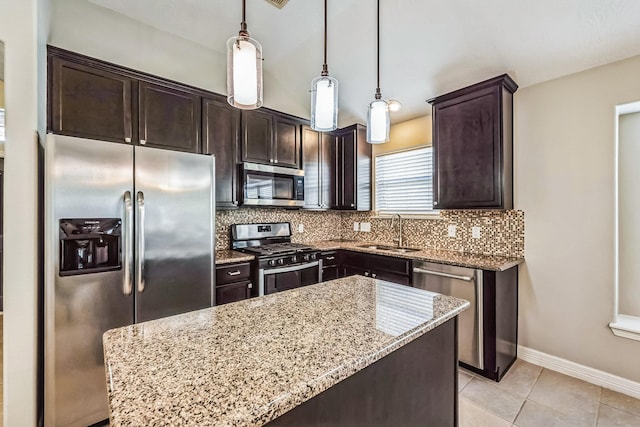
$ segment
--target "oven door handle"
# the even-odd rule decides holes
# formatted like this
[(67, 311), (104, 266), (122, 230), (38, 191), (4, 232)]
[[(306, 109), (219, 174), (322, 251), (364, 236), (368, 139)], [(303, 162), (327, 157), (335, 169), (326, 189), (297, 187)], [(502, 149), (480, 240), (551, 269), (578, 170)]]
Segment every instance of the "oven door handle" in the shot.
[(282, 273), (297, 271), (319, 266), (319, 261), (313, 261), (315, 262), (306, 263), (292, 266), (288, 267), (277, 268), (271, 269), (272, 268), (266, 269), (262, 269), (262, 273), (265, 275), (275, 274)]

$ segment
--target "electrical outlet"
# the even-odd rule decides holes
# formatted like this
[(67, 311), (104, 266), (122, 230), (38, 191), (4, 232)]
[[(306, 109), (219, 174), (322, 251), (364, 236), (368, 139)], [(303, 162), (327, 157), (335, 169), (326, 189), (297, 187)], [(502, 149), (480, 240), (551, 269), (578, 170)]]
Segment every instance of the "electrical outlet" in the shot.
[(360, 223), (358, 222), (354, 222), (353, 225), (353, 230), (355, 231), (359, 231), (360, 227)]
[(363, 232), (371, 232), (371, 223), (367, 222), (362, 222), (360, 225), (360, 230)]
[(298, 226), (298, 231), (299, 233), (303, 233), (304, 231), (304, 224), (300, 223)]
[(456, 225), (449, 225), (447, 231), (448, 229), (448, 236), (451, 237), (456, 237)]
[(479, 239), (481, 236), (481, 227), (477, 226), (473, 226), (475, 227), (472, 227), (472, 238), (474, 238)]

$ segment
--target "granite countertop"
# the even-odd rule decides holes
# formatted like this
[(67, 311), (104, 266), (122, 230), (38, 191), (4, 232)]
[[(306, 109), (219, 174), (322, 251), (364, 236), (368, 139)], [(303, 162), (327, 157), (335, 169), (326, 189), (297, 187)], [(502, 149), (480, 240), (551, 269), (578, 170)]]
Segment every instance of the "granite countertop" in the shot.
[(366, 253), (383, 255), (416, 260), (426, 261), (494, 271), (504, 271), (520, 264), (524, 262), (524, 258), (507, 257), (468, 253), (448, 250), (436, 249), (422, 248), (418, 251), (402, 253), (385, 250), (367, 248), (366, 245), (380, 245), (395, 246), (392, 244), (386, 244), (377, 242), (332, 240), (334, 241), (317, 241), (309, 244), (320, 250), (336, 250), (341, 249)]
[(111, 426), (261, 426), (457, 315), (469, 306), (468, 301), (361, 276), (352, 276), (262, 297), (107, 331), (103, 338)]
[(252, 255), (232, 250), (215, 250), (215, 264), (219, 265), (247, 261), (251, 261), (256, 258)]

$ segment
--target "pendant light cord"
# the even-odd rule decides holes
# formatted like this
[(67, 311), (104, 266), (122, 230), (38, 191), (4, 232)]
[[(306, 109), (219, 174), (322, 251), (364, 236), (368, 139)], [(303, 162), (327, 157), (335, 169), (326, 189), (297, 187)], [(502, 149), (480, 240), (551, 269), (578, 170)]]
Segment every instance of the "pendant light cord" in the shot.
[(240, 36), (249, 37), (249, 34), (247, 30), (246, 17), (246, 0), (242, 0), (242, 16), (241, 29), (239, 33)]
[(328, 76), (327, 55), (327, 4), (327, 0), (324, 0), (324, 60), (322, 72), (321, 71), (321, 76)]
[(377, 0), (377, 86), (376, 90), (375, 99), (381, 99), (380, 84), (380, 0)]

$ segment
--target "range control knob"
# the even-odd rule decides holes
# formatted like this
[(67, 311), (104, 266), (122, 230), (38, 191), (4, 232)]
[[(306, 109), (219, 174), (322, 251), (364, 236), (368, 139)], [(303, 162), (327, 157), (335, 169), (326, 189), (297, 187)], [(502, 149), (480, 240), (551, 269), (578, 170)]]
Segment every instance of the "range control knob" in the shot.
[(303, 256), (303, 260), (305, 261), (309, 261), (310, 259), (310, 255), (308, 254), (304, 254)]
[(276, 260), (272, 259), (268, 261), (268, 265), (271, 266), (275, 266), (276, 264)]
[(298, 257), (294, 255), (294, 256), (291, 257), (291, 262), (294, 263), (298, 262)]
[(281, 258), (277, 260), (277, 264), (280, 265), (284, 265), (284, 260), (285, 259)]

